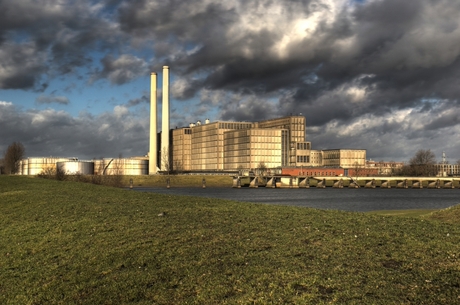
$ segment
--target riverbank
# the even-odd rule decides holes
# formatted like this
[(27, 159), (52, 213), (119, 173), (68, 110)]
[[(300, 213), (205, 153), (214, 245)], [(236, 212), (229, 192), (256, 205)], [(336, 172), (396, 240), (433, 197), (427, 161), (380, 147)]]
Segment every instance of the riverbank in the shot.
[(123, 176), (123, 185), (127, 187), (130, 186), (130, 181), (133, 180), (133, 187), (165, 187), (167, 182), (166, 180), (169, 178), (171, 187), (203, 187), (203, 178), (205, 183), (206, 187), (232, 187), (232, 176), (226, 175), (168, 175), (170, 176), (162, 175), (142, 175), (140, 176)]
[(0, 304), (234, 304), (241, 303), (268, 304), (454, 304), (459, 300), (460, 272), (459, 263), (460, 243), (459, 208), (455, 207), (420, 217), (398, 217), (281, 206), (244, 203), (225, 200), (135, 192), (89, 184), (33, 178), (0, 176)]

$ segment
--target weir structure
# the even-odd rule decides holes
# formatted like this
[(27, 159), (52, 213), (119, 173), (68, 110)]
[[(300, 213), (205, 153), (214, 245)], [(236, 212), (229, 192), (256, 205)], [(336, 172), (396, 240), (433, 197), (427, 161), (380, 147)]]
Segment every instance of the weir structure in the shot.
[(443, 177), (359, 177), (357, 178), (336, 176), (338, 177), (304, 176), (291, 176), (275, 175), (262, 177), (254, 175), (233, 176), (233, 188), (239, 188), (246, 186), (253, 188), (261, 187), (274, 188), (311, 188), (309, 187), (324, 188), (328, 187), (335, 188), (402, 188), (406, 189), (408, 188), (421, 189), (425, 188), (446, 189), (452, 189), (456, 188), (460, 189), (460, 179), (447, 178)]

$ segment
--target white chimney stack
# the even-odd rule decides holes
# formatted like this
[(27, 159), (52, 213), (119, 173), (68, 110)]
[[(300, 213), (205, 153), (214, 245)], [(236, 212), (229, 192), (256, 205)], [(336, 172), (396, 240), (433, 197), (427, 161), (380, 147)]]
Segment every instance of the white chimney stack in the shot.
[(157, 173), (157, 149), (158, 151), (157, 144), (157, 75), (154, 71), (151, 74), (151, 81), (150, 104), (150, 127), (149, 160), (149, 174), (151, 175)]
[(169, 157), (170, 157), (169, 144), (170, 114), (169, 113), (169, 66), (163, 66), (163, 74), (162, 97), (162, 121), (161, 144), (161, 169), (166, 171), (169, 167), (170, 162)]

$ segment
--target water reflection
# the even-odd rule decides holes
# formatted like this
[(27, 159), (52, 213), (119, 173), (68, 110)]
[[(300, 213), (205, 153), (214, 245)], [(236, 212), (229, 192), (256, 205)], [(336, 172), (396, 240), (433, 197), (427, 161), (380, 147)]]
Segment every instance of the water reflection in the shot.
[(173, 188), (169, 189), (163, 188), (134, 188), (138, 191), (162, 193), (164, 194), (187, 195), (212, 198), (230, 199), (238, 201), (297, 206), (350, 211), (398, 210), (401, 209), (437, 209), (446, 208), (460, 203), (460, 189), (335, 189), (331, 188), (321, 189), (312, 188), (308, 189), (291, 189), (243, 188), (239, 189), (227, 188)]

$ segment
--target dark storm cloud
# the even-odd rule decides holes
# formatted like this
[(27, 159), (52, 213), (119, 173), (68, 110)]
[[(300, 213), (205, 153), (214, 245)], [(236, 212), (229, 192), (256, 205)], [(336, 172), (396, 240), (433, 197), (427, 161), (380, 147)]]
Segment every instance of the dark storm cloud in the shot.
[(101, 71), (96, 71), (91, 78), (92, 82), (99, 79), (107, 79), (113, 84), (119, 85), (124, 84), (133, 80), (148, 73), (148, 67), (144, 60), (128, 54), (125, 54), (116, 59), (111, 55), (106, 55), (101, 61), (103, 68)]
[(103, 157), (117, 157), (120, 153), (126, 157), (146, 154), (148, 147), (148, 119), (141, 120), (122, 106), (116, 106), (112, 112), (107, 112), (97, 116), (93, 116), (87, 113), (82, 113), (77, 117), (73, 117), (62, 111), (56, 111), (51, 109), (40, 111), (35, 110), (21, 111), (11, 103), (0, 102), (0, 151), (5, 151), (8, 145), (15, 141), (20, 142), (25, 146), (27, 156), (47, 156), (51, 155), (66, 157), (72, 156), (89, 159)]
[(148, 104), (150, 103), (150, 96), (144, 95), (142, 97), (134, 99), (129, 100), (126, 105), (127, 107), (131, 107), (136, 106), (143, 103)]
[[(443, 1), (435, 3), (428, 1), (370, 1), (351, 7), (348, 1), (299, 1), (259, 3), (232, 1), (221, 3), (198, 1), (148, 1), (126, 2), (120, 8), (120, 21), (122, 29), (134, 35), (156, 38), (161, 41), (157, 46), (161, 56), (166, 56), (178, 74), (185, 73), (189, 74), (206, 72), (201, 86), (190, 86), (185, 96), (189, 98), (202, 88), (259, 94), (274, 92), (289, 89), (295, 92), (291, 97), (291, 108), (283, 106), (285, 113), (291, 113), (309, 103), (313, 107), (327, 104), (324, 97), (364, 75), (373, 75), (366, 80), (366, 86), (372, 90), (363, 106), (346, 112), (347, 106), (338, 111), (342, 119), (350, 120), (353, 116), (375, 111), (377, 113), (394, 108), (414, 107), (425, 97), (435, 95), (439, 98), (453, 98), (458, 95), (460, 89), (455, 84), (458, 80), (459, 33), (457, 17), (460, 9), (456, 1)], [(316, 124), (326, 124), (333, 116), (315, 116)], [(314, 82), (305, 83), (305, 79), (313, 75), (317, 78)], [(346, 105), (343, 97), (334, 103)]]
[[(460, 2), (456, 0), (370, 0), (366, 1), (328, 0), (253, 1), (181, 0), (95, 1), (5, 0), (0, 2), (0, 89), (32, 88), (42, 91), (48, 80), (67, 73), (77, 73), (79, 67), (88, 68), (89, 83), (106, 78), (113, 85), (125, 84), (151, 71), (161, 71), (161, 65), (169, 65), (174, 79), (171, 88), (172, 97), (181, 103), (173, 117), (176, 122), (196, 121), (193, 117), (214, 113), (216, 119), (256, 121), (285, 115), (303, 113), (307, 119), (307, 133), (315, 148), (356, 147), (368, 148), (369, 154), (397, 159), (398, 154), (411, 154), (413, 149), (426, 148), (426, 138), (436, 146), (459, 151), (459, 145), (443, 136), (459, 129), (460, 60)], [(128, 107), (147, 101), (148, 94), (141, 93), (142, 97), (127, 102)], [(187, 104), (193, 98), (199, 99), (194, 108)], [(119, 107), (112, 115), (125, 113)], [(104, 119), (87, 117), (87, 121)]]
[(10, 43), (3, 43), (0, 47), (0, 89), (17, 89), (34, 87), (35, 83), (42, 78), (42, 74), (46, 71), (45, 62), (45, 54), (39, 51), (33, 43), (22, 43), (18, 44)]
[(0, 88), (7, 89), (20, 89), (39, 88), (43, 86), (38, 82), (46, 77), (52, 78), (58, 75), (75, 72), (75, 68), (91, 64), (92, 59), (88, 52), (93, 51), (100, 51), (113, 48), (119, 44), (117, 38), (119, 33), (114, 25), (105, 18), (104, 11), (95, 2), (87, 0), (77, 1), (25, 0), (2, 0), (0, 4), (0, 62), (5, 62), (0, 69)]
[[(454, 0), (434, 1), (413, 0), (405, 1), (387, 0), (382, 1), (367, 1), (354, 5), (347, 1), (294, 1), (250, 2), (232, 1), (216, 4), (211, 1), (174, 1), (166, 3), (154, 1), (126, 2), (120, 9), (120, 22), (124, 30), (135, 35), (147, 35), (162, 42), (153, 45), (159, 56), (165, 58), (176, 73), (187, 80), (193, 75), (201, 75), (202, 85), (183, 80), (176, 96), (190, 98), (205, 88), (209, 91), (228, 92), (220, 95), (218, 103), (202, 97), (202, 113), (206, 109), (205, 105), (218, 107), (221, 119), (244, 120), (256, 120), (302, 112), (307, 118), (307, 127), (314, 131), (311, 140), (322, 148), (333, 147), (368, 147), (370, 155), (400, 159), (403, 154), (412, 153), (411, 149), (426, 147), (423, 138), (429, 138), (440, 147), (450, 146), (435, 136), (438, 129), (458, 129), (458, 104), (460, 73), (460, 3)], [(426, 99), (441, 100), (452, 111), (439, 117), (426, 103)], [(425, 117), (405, 110), (425, 108)], [(369, 115), (379, 124), (371, 127), (366, 121)], [(356, 133), (341, 133), (351, 125), (355, 127)], [(273, 96), (278, 96), (278, 103), (271, 103)], [(416, 121), (424, 119), (424, 125)]]
[(246, 121), (250, 122), (257, 121), (261, 117), (272, 117), (273, 114), (276, 113), (275, 109), (271, 108), (265, 100), (261, 100), (255, 97), (249, 97), (242, 100), (237, 103), (231, 104), (227, 104), (222, 108), (221, 112), (221, 116), (222, 120), (232, 121), (236, 120), (241, 121)]

